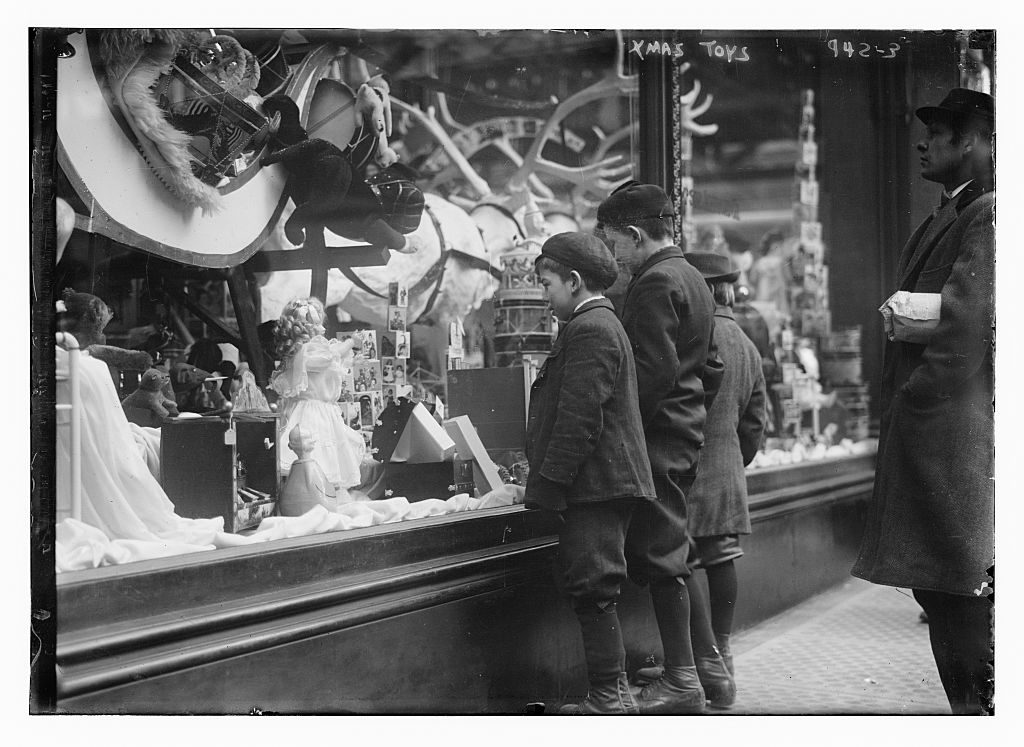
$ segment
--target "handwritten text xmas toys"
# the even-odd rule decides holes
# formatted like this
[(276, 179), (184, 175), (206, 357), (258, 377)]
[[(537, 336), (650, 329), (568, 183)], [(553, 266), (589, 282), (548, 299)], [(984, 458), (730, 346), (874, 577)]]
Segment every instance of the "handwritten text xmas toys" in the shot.
[[(679, 57), (685, 56), (684, 44), (680, 42), (648, 41), (643, 39), (635, 40), (629, 40), (629, 53), (637, 55), (641, 60), (652, 55)], [(745, 62), (750, 60), (747, 47), (718, 42), (717, 40), (699, 42), (699, 46), (706, 50), (708, 57), (723, 59), (727, 62)]]

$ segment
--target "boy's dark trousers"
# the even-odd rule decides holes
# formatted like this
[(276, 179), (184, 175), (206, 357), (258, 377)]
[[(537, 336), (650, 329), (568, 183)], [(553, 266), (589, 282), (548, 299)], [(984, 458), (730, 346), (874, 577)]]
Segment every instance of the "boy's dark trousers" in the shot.
[(636, 578), (641, 584), (648, 582), (668, 667), (694, 667), (689, 635), (689, 601), (682, 578), (687, 576), (685, 542), (680, 553), (674, 545), (653, 543), (644, 525), (634, 532), (637, 515), (649, 518), (651, 505), (648, 501), (625, 499), (584, 504), (572, 504), (562, 514), (564, 522), (560, 533), (559, 564), (563, 586), (572, 603), (581, 627), (590, 685), (588, 700), (601, 699), (600, 705), (612, 710), (622, 707), (629, 713), (629, 704), (623, 705), (620, 683), (625, 683), (625, 651), (616, 606), (621, 586), (635, 563), (643, 572)]
[(576, 712), (589, 713), (637, 713), (637, 706), (629, 690), (625, 672), (626, 656), (616, 605), (622, 583), (627, 578), (624, 548), (627, 529), (637, 501), (627, 499), (581, 504), (571, 504), (562, 513), (563, 522), (560, 532), (558, 566), (564, 590), (569, 597), (580, 625), (588, 677), (588, 695)]

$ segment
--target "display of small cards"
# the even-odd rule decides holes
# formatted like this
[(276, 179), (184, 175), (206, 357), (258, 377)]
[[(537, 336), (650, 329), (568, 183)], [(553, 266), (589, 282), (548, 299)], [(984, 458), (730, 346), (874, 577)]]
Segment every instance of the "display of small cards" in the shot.
[(813, 244), (820, 244), (822, 240), (822, 223), (815, 221), (805, 221), (800, 223), (800, 240), (805, 246)]
[(372, 431), (377, 422), (380, 414), (384, 407), (384, 399), (381, 391), (373, 391), (358, 395), (358, 399), (359, 415), (362, 431)]
[(388, 330), (393, 331), (405, 331), (407, 328), (407, 310), (405, 307), (389, 306), (388, 311)]
[(377, 358), (379, 349), (377, 339), (377, 332), (372, 329), (363, 329), (347, 332), (341, 332), (337, 333), (336, 337), (341, 340), (353, 339), (353, 354), (357, 356), (362, 356), (368, 358)]
[(339, 401), (348, 402), (352, 401), (355, 391), (355, 381), (352, 369), (345, 369), (342, 374), (341, 381), (341, 392), (339, 397)]
[(819, 204), (819, 186), (816, 180), (800, 180), (800, 202), (806, 205), (810, 205), (815, 206)]
[(362, 429), (362, 424), (361, 405), (357, 400), (343, 403), (344, 411), (346, 415), (346, 421), (351, 428), (358, 431)]
[(395, 375), (396, 361), (395, 357), (381, 357), (382, 373), (381, 382), (385, 385), (391, 384), (392, 385), (396, 383)]
[(385, 408), (392, 404), (397, 403), (400, 398), (412, 399), (413, 391), (411, 386), (407, 385), (385, 385), (382, 391), (383, 407)]
[(406, 284), (401, 282), (390, 282), (388, 285), (388, 302), (390, 307), (399, 307), (404, 308), (408, 306), (408, 288)]
[(464, 358), (462, 349), (450, 345), (447, 356), (447, 366), (448, 370), (460, 370), (464, 367), (463, 364)]
[(358, 394), (375, 390), (379, 390), (382, 383), (382, 372), (381, 361), (378, 359), (371, 360), (367, 359), (356, 359), (353, 365), (354, 384), (353, 391)]
[(802, 143), (802, 163), (809, 166), (813, 166), (817, 164), (818, 152), (818, 147), (816, 143), (812, 141)]
[(397, 331), (394, 333), (395, 341), (395, 350), (394, 354), (396, 358), (403, 359), (408, 358), (411, 346), (410, 339), (410, 333), (406, 331)]

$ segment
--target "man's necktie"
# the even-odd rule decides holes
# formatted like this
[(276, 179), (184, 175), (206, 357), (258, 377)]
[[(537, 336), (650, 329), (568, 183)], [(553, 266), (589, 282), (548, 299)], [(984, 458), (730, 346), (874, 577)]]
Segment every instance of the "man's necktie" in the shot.
[(940, 209), (945, 207), (952, 198), (944, 191), (942, 192), (940, 204)]

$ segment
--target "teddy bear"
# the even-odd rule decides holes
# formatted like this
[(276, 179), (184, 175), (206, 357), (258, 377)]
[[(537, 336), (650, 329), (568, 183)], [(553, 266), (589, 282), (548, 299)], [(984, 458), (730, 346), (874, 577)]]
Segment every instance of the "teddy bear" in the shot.
[(58, 329), (72, 334), (82, 350), (87, 352), (93, 357), (104, 362), (110, 370), (116, 388), (120, 384), (120, 371), (132, 371), (145, 372), (153, 366), (153, 360), (150, 353), (107, 345), (104, 330), (113, 317), (113, 313), (102, 299), (92, 294), (77, 292), (68, 287), (62, 294), (62, 300), (58, 304)]
[[(366, 181), (356, 165), (358, 159), (372, 160), (380, 154), (380, 137), (384, 132), (358, 125), (352, 142), (345, 151), (327, 140), (310, 137), (301, 125), (298, 105), (289, 97), (280, 93), (267, 97), (263, 104), (263, 113), (278, 124), (272, 139), (273, 150), (262, 158), (262, 165), (283, 164), (289, 173), (288, 189), (296, 207), (285, 223), (285, 235), (292, 244), (302, 244), (309, 228), (324, 225), (337, 235), (356, 240), (361, 240), (402, 253), (414, 253), (422, 244), (418, 237), (405, 235), (387, 223), (387, 213), (377, 191)], [(367, 131), (372, 132), (372, 137), (364, 136)], [(367, 95), (376, 96), (371, 90)]]
[(163, 419), (170, 417), (178, 417), (179, 413), (176, 402), (168, 394), (170, 379), (168, 374), (156, 368), (151, 368), (143, 373), (138, 388), (121, 401), (127, 420), (140, 426), (159, 427)]

